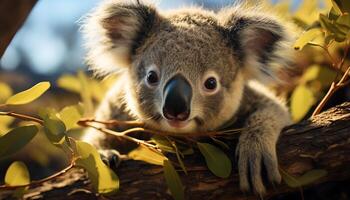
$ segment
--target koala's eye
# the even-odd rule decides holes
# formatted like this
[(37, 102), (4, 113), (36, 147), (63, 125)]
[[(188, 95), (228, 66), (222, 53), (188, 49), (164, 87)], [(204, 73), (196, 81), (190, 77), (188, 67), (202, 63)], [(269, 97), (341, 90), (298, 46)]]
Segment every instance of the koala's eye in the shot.
[(150, 85), (154, 85), (158, 83), (159, 79), (158, 74), (154, 71), (149, 71), (147, 74), (146, 79), (148, 84)]
[(204, 82), (204, 86), (207, 90), (211, 91), (216, 89), (217, 87), (217, 81), (214, 77), (210, 77)]

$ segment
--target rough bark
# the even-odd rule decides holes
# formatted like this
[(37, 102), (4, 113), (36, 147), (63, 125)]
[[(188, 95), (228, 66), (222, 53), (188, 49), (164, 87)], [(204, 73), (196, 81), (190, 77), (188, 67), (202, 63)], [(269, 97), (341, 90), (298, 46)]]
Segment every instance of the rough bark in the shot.
[[(281, 168), (291, 175), (296, 176), (301, 175), (310, 170), (315, 169), (326, 169), (329, 174), (306, 187), (315, 187), (322, 183), (333, 181), (350, 180), (350, 170), (348, 170), (350, 163), (350, 102), (348, 102), (333, 108), (313, 118), (291, 126), (284, 130), (278, 143), (278, 155)], [(117, 172), (121, 181), (120, 191), (113, 196), (106, 197), (108, 199), (171, 199), (164, 180), (161, 167), (130, 160), (122, 163)], [(186, 196), (190, 199), (258, 199), (252, 194), (244, 194), (239, 190), (237, 172), (235, 171), (231, 177), (227, 179), (218, 178), (211, 174), (206, 168), (202, 157), (196, 157), (186, 164), (189, 170), (189, 175), (181, 174), (182, 180), (186, 188)], [(83, 170), (79, 169), (73, 169), (67, 173), (43, 184), (30, 189), (28, 194), (25, 197), (29, 199), (46, 198), (44, 199), (107, 199), (91, 192), (91, 188), (88, 180)], [(283, 183), (273, 188), (268, 189), (266, 199), (278, 194), (299, 190), (301, 188), (290, 188)], [(0, 194), (0, 199), (6, 197), (11, 191), (2, 191)]]
[(3, 54), (17, 31), (22, 25), (25, 20), (29, 14), (34, 5), (36, 4), (37, 0), (28, 0), (24, 1), (20, 0), (0, 0), (0, 42), (0, 56), (1, 58)]

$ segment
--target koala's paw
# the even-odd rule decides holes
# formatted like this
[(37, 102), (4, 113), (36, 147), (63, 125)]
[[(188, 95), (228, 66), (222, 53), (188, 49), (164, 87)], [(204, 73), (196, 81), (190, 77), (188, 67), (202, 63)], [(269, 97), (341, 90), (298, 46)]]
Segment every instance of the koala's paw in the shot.
[(238, 169), (240, 181), (240, 187), (242, 191), (252, 191), (259, 195), (263, 195), (265, 192), (265, 187), (263, 183), (262, 175), (262, 171), (263, 167), (265, 168), (269, 181), (277, 184), (281, 182), (281, 177), (278, 168), (278, 164), (275, 144), (272, 144), (267, 141), (250, 140), (247, 138), (239, 141), (236, 151), (236, 156), (238, 156)]
[(111, 168), (113, 169), (117, 169), (121, 162), (122, 158), (122, 157), (118, 151), (113, 149), (107, 149), (103, 150), (99, 150), (99, 153), (103, 162)]

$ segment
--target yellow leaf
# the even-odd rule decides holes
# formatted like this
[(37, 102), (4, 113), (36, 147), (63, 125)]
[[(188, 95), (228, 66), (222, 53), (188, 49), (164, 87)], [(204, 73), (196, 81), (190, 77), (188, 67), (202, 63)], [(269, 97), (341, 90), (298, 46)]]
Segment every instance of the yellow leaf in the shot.
[(316, 39), (318, 37), (323, 35), (323, 34), (319, 28), (313, 28), (303, 33), (296, 41), (294, 45), (294, 49), (298, 50), (302, 50), (304, 46)]
[(313, 93), (312, 90), (302, 83), (301, 85), (297, 86), (295, 90), (293, 92), (291, 98), (291, 111), (292, 117), (295, 122), (299, 121), (303, 119), (315, 102), (315, 98)]
[(18, 93), (11, 97), (6, 101), (6, 104), (11, 105), (17, 105), (26, 104), (31, 102), (38, 98), (49, 89), (50, 85), (50, 83), (48, 82), (40, 82), (31, 88), (22, 92)]
[(77, 152), (80, 157), (76, 162), (77, 165), (83, 167), (88, 173), (89, 178), (91, 181), (94, 187), (98, 193), (108, 194), (112, 194), (119, 190), (119, 180), (116, 174), (107, 166), (103, 162), (99, 154), (95, 148), (91, 145), (85, 142), (80, 141), (76, 141), (76, 146)]
[(76, 124), (80, 119), (82, 117), (83, 113), (81, 113), (79, 108), (77, 107), (79, 106), (68, 106), (64, 108), (58, 113), (58, 117), (62, 120), (65, 125), (67, 130), (77, 127), (77, 124)]
[(139, 146), (139, 147), (132, 151), (128, 154), (129, 157), (135, 160), (140, 160), (151, 164), (158, 165), (163, 165), (164, 160), (168, 160), (167, 159), (164, 155), (159, 152), (154, 151), (142, 145)]
[(2, 103), (6, 101), (13, 93), (12, 89), (6, 84), (1, 82), (0, 83), (0, 103)]
[(72, 92), (79, 93), (80, 93), (82, 88), (81, 85), (81, 84), (78, 78), (72, 75), (62, 75), (57, 81), (57, 85), (62, 88)]
[(8, 169), (5, 176), (5, 184), (9, 185), (10, 186), (18, 186), (25, 185), (30, 183), (30, 176), (28, 170), (26, 166), (23, 162), (16, 161), (12, 163)]

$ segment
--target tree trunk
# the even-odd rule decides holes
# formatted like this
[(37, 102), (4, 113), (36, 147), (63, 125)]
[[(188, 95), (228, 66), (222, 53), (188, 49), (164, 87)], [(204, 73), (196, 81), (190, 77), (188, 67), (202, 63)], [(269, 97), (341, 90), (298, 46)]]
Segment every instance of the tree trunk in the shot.
[(0, 0), (0, 42), (0, 58), (1, 58), (7, 47), (10, 43), (17, 31), (22, 25), (29, 14), (34, 5), (36, 4), (37, 0)]
[[(278, 145), (278, 155), (281, 168), (289, 174), (293, 176), (299, 176), (313, 169), (323, 169), (329, 173), (306, 187), (315, 187), (322, 183), (333, 181), (350, 180), (350, 170), (348, 169), (350, 165), (350, 101), (320, 114), (312, 119), (304, 121), (286, 128), (281, 135)], [(92, 191), (85, 173), (80, 169), (72, 169), (65, 174), (43, 184), (30, 189), (24, 198), (33, 199), (41, 198), (48, 199), (123, 199), (127, 200), (132, 199), (172, 199), (164, 180), (162, 171), (162, 167), (150, 165), (142, 162), (130, 160), (123, 162), (117, 170), (120, 180), (120, 191), (113, 196), (104, 197), (96, 195)], [(224, 179), (216, 177), (208, 171), (202, 158), (199, 156), (194, 158), (189, 162), (185, 162), (189, 171), (188, 175), (181, 173), (182, 182), (185, 186), (185, 191), (187, 199), (258, 199), (252, 194), (242, 193), (239, 189), (238, 175), (236, 169), (229, 179)], [(299, 190), (301, 188), (291, 188), (283, 183), (272, 189), (268, 189), (265, 199), (275, 196), (275, 195)], [(0, 198), (7, 198), (11, 191), (1, 191)]]

